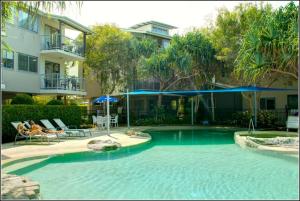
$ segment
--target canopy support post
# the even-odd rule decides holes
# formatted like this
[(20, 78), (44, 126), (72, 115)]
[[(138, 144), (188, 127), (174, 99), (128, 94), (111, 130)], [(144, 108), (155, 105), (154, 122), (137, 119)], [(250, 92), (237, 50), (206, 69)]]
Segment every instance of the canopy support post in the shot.
[(255, 129), (257, 126), (257, 102), (256, 91), (254, 91), (254, 121)]
[(192, 97), (191, 100), (191, 124), (194, 125), (194, 97)]
[(130, 120), (129, 117), (130, 119), (129, 113), (130, 109), (129, 111), (129, 91), (127, 88), (127, 127), (130, 128)]
[(214, 104), (214, 100), (213, 91), (211, 94), (211, 106), (212, 118), (212, 122), (216, 121), (215, 120), (215, 110), (214, 106), (215, 108)]
[(110, 114), (109, 101), (109, 95), (107, 95), (107, 133), (109, 136), (110, 128), (110, 117), (109, 119)]

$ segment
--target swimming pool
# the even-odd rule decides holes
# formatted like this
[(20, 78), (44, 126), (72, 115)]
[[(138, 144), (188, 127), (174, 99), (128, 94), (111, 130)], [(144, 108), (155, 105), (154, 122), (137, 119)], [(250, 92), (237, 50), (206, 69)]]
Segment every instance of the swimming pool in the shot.
[(153, 139), (150, 143), (130, 148), (124, 148), (120, 150), (106, 153), (84, 152), (52, 157), (44, 161), (13, 172), (14, 174), (25, 175), (41, 184), (41, 194), (43, 199), (295, 199), (299, 198), (298, 167), (298, 159), (277, 154), (266, 154), (242, 149), (233, 143), (233, 131), (220, 129), (210, 130), (202, 129), (197, 130), (149, 131)]

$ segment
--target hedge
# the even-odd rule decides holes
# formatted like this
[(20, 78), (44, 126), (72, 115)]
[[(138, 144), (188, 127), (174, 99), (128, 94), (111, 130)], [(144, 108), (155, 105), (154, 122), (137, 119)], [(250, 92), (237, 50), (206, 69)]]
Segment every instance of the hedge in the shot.
[(33, 119), (36, 123), (40, 123), (39, 120), (42, 119), (48, 119), (53, 123), (53, 118), (59, 118), (67, 125), (76, 125), (78, 128), (82, 122), (82, 113), (86, 107), (83, 108), (78, 106), (54, 105), (2, 105), (2, 142), (9, 142), (14, 141), (14, 138), (17, 132), (15, 128), (11, 124), (10, 122), (17, 121), (23, 121)]

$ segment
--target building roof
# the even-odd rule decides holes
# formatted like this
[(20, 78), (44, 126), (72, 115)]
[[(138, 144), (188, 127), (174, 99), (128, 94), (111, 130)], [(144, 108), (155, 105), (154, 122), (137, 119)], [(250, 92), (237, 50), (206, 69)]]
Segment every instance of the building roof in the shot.
[(173, 36), (161, 34), (149, 31), (145, 31), (132, 29), (122, 29), (122, 30), (133, 33), (137, 33), (149, 35), (161, 38), (167, 39), (171, 39), (172, 37)]
[(43, 16), (48, 17), (48, 18), (57, 20), (61, 21), (65, 24), (75, 29), (79, 30), (88, 34), (89, 34), (93, 33), (91, 29), (71, 19), (65, 16), (51, 14), (42, 12), (43, 11), (38, 11), (38, 15), (39, 14)]
[(155, 21), (146, 21), (148, 22), (143, 22), (130, 27), (132, 29), (136, 29), (143, 26), (150, 24), (155, 25), (169, 29), (176, 29), (177, 27), (163, 23)]

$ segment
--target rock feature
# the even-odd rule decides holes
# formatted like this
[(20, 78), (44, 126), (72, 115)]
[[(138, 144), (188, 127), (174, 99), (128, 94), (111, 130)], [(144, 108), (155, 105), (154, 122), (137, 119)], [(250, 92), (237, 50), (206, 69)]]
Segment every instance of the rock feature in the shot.
[(297, 137), (284, 137), (266, 138), (256, 138), (248, 136), (247, 135), (247, 139), (248, 139), (258, 144), (265, 145), (289, 146), (295, 146), (295, 147), (299, 146), (299, 138)]
[(28, 178), (26, 177), (8, 174), (7, 174), (3, 172), (1, 174), (1, 198), (4, 199), (39, 199), (40, 197), (40, 185), (36, 182), (32, 181)]
[(126, 135), (131, 136), (137, 137), (141, 137), (150, 138), (151, 136), (149, 134), (141, 132), (139, 132), (132, 130), (128, 130), (126, 133)]
[(87, 147), (90, 149), (92, 149), (96, 151), (106, 151), (115, 150), (121, 147), (120, 143), (110, 140), (94, 140), (90, 141), (87, 145)]

